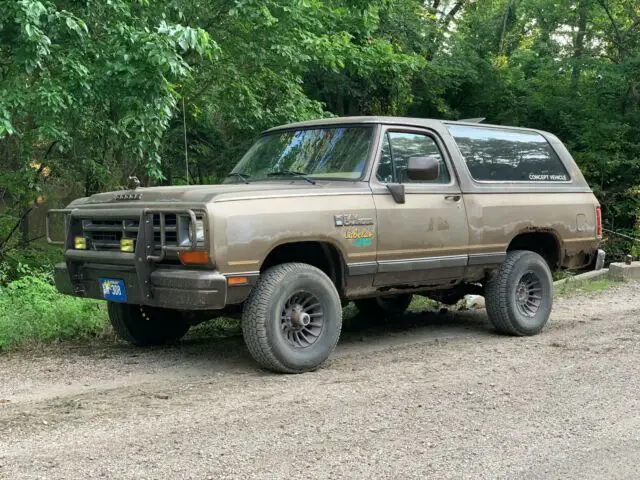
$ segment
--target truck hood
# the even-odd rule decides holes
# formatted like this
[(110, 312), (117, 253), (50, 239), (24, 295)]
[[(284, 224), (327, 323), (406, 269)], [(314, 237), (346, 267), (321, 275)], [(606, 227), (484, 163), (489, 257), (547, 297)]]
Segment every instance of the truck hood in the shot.
[(142, 203), (206, 203), (237, 198), (267, 197), (274, 197), (317, 192), (330, 193), (339, 193), (348, 190), (360, 190), (368, 184), (361, 182), (339, 182), (335, 181), (325, 182), (318, 182), (314, 185), (298, 180), (291, 181), (257, 182), (249, 184), (237, 184), (182, 186), (177, 186), (138, 188), (134, 190), (124, 190), (101, 193), (73, 201), (68, 207), (92, 206), (96, 205), (113, 204), (133, 206)]

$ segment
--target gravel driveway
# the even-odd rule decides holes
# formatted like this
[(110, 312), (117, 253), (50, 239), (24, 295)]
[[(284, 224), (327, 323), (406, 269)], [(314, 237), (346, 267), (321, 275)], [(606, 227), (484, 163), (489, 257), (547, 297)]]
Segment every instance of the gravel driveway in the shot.
[(557, 299), (551, 321), (542, 334), (531, 338), (501, 337), (491, 331), (484, 311), (452, 314), (411, 314), (391, 326), (354, 328), (346, 332), (329, 364), (317, 372), (294, 376), (276, 375), (257, 370), (239, 338), (215, 339), (192, 338), (176, 346), (148, 351), (121, 345), (59, 349), (0, 356), (0, 478), (152, 478), (156, 479), (255, 478), (457, 478), (640, 478), (640, 286), (625, 284), (601, 293)]

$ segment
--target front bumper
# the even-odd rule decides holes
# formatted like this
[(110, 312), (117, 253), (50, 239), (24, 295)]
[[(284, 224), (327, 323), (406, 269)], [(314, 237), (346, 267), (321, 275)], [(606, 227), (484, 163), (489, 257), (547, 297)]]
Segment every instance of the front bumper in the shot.
[(139, 277), (134, 267), (121, 265), (91, 264), (78, 268), (73, 279), (65, 262), (55, 266), (55, 286), (61, 293), (88, 298), (103, 299), (99, 278), (123, 279), (127, 290), (127, 302), (137, 304), (182, 310), (218, 310), (224, 308), (227, 302), (227, 278), (217, 271), (176, 269), (172, 268), (158, 268), (150, 273), (148, 287), (145, 292), (140, 288)]
[[(188, 206), (182, 207), (170, 207), (159, 210), (147, 208), (118, 207), (82, 209), (71, 209), (48, 212), (65, 215), (65, 238), (63, 242), (53, 242), (50, 233), (50, 214), (47, 215), (47, 237), (50, 243), (62, 243), (65, 247), (65, 263), (57, 264), (55, 270), (55, 281), (57, 289), (62, 293), (89, 298), (103, 299), (100, 278), (119, 279), (125, 282), (127, 303), (137, 304), (184, 310), (218, 310), (238, 296), (235, 291), (228, 300), (227, 278), (217, 271), (210, 269), (193, 269), (163, 264), (167, 254), (176, 255), (180, 252), (200, 250), (209, 251), (209, 240), (207, 218), (203, 206)], [(104, 232), (114, 235), (135, 231), (135, 252), (124, 252), (100, 245), (100, 249), (79, 250), (74, 248), (74, 237), (80, 235), (85, 236), (83, 220), (91, 220), (91, 231)], [(182, 246), (175, 239), (171, 245), (167, 241), (167, 233), (171, 228), (166, 222), (166, 215), (173, 215), (179, 220), (181, 215), (189, 217), (190, 244)], [(205, 234), (204, 245), (198, 245), (196, 230), (198, 215), (202, 220)], [(178, 231), (179, 222), (173, 228), (174, 233)], [(97, 247), (103, 241), (94, 239)], [(126, 223), (137, 220), (137, 225)]]

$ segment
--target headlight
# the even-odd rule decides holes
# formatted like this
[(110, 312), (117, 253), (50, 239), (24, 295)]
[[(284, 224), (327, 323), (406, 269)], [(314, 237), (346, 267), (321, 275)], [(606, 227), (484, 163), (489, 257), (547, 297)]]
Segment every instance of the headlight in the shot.
[(204, 243), (204, 221), (201, 219), (197, 219), (196, 222), (196, 241), (199, 243)]
[[(191, 221), (188, 216), (183, 216), (185, 217), (181, 217), (181, 226), (179, 239), (180, 243), (180, 246), (190, 246), (192, 243), (192, 231), (190, 227)], [(202, 218), (196, 220), (195, 230), (197, 246), (201, 247), (205, 245), (205, 241), (204, 222)]]

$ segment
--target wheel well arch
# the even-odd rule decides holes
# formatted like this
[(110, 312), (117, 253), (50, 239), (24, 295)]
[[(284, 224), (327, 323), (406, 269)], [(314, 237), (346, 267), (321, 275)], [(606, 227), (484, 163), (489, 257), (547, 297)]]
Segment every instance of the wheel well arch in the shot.
[(336, 245), (328, 241), (309, 240), (307, 241), (295, 241), (282, 243), (275, 246), (271, 249), (260, 266), (261, 273), (270, 268), (281, 263), (296, 262), (306, 263), (316, 267), (323, 271), (334, 283), (340, 294), (344, 293), (346, 265), (342, 252)]
[(552, 229), (535, 229), (521, 232), (512, 239), (507, 248), (507, 252), (515, 250), (528, 250), (539, 254), (545, 259), (552, 271), (557, 270), (560, 266), (562, 257), (561, 250), (561, 244), (558, 236)]

